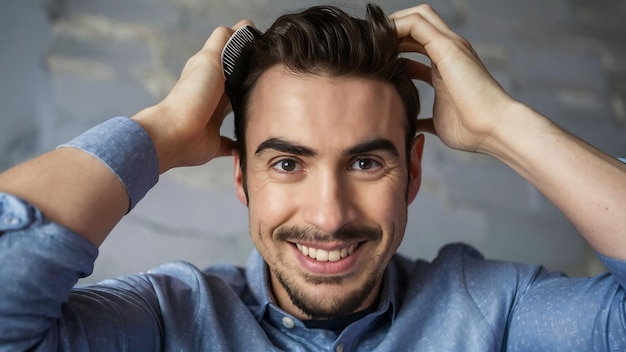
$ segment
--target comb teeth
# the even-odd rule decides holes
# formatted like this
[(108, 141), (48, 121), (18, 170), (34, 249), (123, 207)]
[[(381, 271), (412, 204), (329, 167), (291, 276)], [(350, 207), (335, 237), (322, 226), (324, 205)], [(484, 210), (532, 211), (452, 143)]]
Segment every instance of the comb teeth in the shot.
[(227, 42), (222, 52), (221, 57), (223, 73), (226, 79), (230, 78), (235, 71), (242, 55), (245, 53), (250, 44), (254, 42), (261, 34), (256, 28), (246, 25), (236, 30)]

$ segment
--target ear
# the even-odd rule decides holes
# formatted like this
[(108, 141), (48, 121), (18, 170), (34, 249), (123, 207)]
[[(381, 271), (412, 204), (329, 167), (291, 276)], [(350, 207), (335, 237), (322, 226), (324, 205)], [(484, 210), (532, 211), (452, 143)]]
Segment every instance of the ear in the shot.
[(412, 145), (410, 150), (409, 175), (409, 182), (408, 187), (407, 198), (408, 204), (412, 203), (416, 196), (420, 188), (421, 182), (421, 162), (422, 158), (425, 139), (423, 134), (418, 134), (413, 140)]
[(248, 203), (244, 187), (244, 182), (245, 182), (243, 173), (240, 164), (240, 156), (237, 150), (233, 149), (232, 153), (234, 162), (234, 178), (237, 196), (244, 206), (248, 206)]

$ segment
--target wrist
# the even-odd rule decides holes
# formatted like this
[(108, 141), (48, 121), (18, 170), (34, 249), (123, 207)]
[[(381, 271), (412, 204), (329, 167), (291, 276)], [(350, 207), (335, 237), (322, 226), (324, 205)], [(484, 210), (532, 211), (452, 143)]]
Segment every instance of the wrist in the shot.
[(154, 106), (143, 109), (131, 118), (144, 129), (150, 138), (155, 148), (158, 161), (159, 175), (177, 166), (174, 161), (175, 151), (175, 145), (172, 141), (176, 140), (170, 136), (171, 132), (171, 127), (164, 123), (166, 114), (157, 106)]
[(515, 101), (505, 108), (498, 123), (484, 139), (477, 149), (478, 152), (494, 157), (506, 163), (510, 162), (518, 154), (522, 151), (520, 148), (525, 149), (530, 147), (534, 148), (538, 140), (557, 127), (549, 119), (523, 104)]
[(92, 155), (109, 168), (122, 184), (127, 191), (130, 201), (129, 212), (158, 181), (158, 162), (153, 144), (144, 129), (134, 121), (125, 117), (115, 117), (96, 126), (70, 141), (59, 146), (59, 148), (75, 148)]

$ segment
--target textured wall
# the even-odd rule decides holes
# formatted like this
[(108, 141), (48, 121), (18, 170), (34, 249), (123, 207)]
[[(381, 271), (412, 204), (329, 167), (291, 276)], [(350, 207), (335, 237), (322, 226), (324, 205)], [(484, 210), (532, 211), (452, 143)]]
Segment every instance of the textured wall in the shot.
[[(231, 25), (244, 17), (252, 19), (263, 30), (284, 10), (314, 5), (320, 1), (252, 0), (207, 1), (193, 0), (65, 0), (34, 2), (7, 0), (0, 3), (0, 108), (0, 168), (5, 168), (37, 152), (50, 149), (93, 125), (115, 115), (131, 115), (143, 107), (157, 102), (171, 88), (187, 58), (198, 50), (216, 25)], [(626, 155), (626, 65), (622, 60), (626, 55), (625, 3), (612, 1), (581, 1), (448, 0), (431, 2), (452, 28), (470, 40), (496, 78), (508, 92), (606, 152), (616, 155)], [(602, 270), (574, 228), (540, 193), (504, 165), (483, 156), (454, 152), (442, 146), (434, 137), (427, 136), (422, 191), (410, 209), (410, 221), (401, 251), (415, 257), (431, 258), (442, 244), (454, 241), (471, 242), (489, 257), (544, 264), (550, 268), (580, 274)], [(202, 167), (173, 170), (162, 176), (158, 187), (116, 228), (102, 247), (91, 281), (124, 273), (145, 270), (165, 261), (183, 259), (202, 267), (216, 261), (244, 263), (252, 245), (247, 234), (247, 211), (234, 197), (232, 182), (232, 159), (222, 159)], [(409, 0), (379, 1), (388, 12), (415, 4)], [(421, 84), (424, 117), (430, 114), (432, 92)], [(361, 13), (361, 1), (330, 1)], [(223, 133), (230, 133), (232, 121), (228, 118)]]

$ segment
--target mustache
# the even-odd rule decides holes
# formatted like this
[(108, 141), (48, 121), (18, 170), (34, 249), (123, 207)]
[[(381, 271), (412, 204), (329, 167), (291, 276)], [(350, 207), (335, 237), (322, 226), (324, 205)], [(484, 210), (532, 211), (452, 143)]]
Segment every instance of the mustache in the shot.
[(354, 226), (340, 228), (339, 230), (329, 235), (310, 227), (291, 226), (279, 227), (275, 232), (275, 237), (277, 240), (289, 242), (305, 242), (320, 243), (337, 241), (346, 242), (360, 242), (369, 240), (374, 241), (379, 240), (382, 236), (382, 230), (378, 228), (363, 226), (356, 227)]

